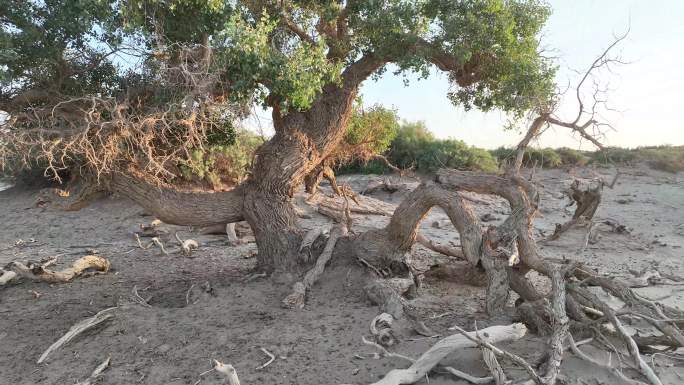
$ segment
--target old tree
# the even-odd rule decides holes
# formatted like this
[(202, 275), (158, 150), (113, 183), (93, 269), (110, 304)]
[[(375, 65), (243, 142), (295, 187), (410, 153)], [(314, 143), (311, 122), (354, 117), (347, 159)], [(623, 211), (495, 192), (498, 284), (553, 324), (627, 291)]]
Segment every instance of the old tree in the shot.
[[(433, 182), (422, 184), (397, 208), (386, 228), (348, 235), (345, 226), (333, 232), (323, 253), (362, 258), (385, 276), (413, 277), (407, 256), (420, 236), (416, 228), (434, 205), (445, 211), (460, 234), (462, 250), (456, 254), (486, 271), (488, 312), (496, 313), (503, 309), (511, 289), (521, 297), (520, 313), (537, 332), (550, 335), (549, 360), (542, 373), (530, 372), (535, 383), (555, 384), (570, 325), (594, 325), (597, 312), (614, 324), (614, 334), (623, 339), (638, 370), (654, 384), (660, 381), (639, 356), (638, 343), (622, 327), (613, 311), (586, 289), (585, 285), (601, 286), (648, 316), (663, 334), (663, 345), (684, 346), (684, 338), (673, 318), (682, 318), (676, 310), (657, 306), (634, 295), (630, 290), (575, 263), (544, 260), (530, 232), (539, 197), (534, 184), (520, 175), (520, 165), (526, 145), (547, 124), (563, 125), (591, 139), (585, 129), (595, 122), (592, 115), (585, 124), (579, 119), (564, 123), (553, 115), (554, 65), (540, 53), (539, 33), (551, 11), (544, 2), (535, 0), (367, 0), (351, 1), (93, 0), (27, 1), (1, 0), (0, 15), (3, 25), (0, 35), (0, 110), (7, 112), (0, 140), (0, 161), (7, 172), (40, 166), (56, 179), (69, 175), (86, 186), (72, 196), (85, 202), (92, 193), (105, 189), (128, 197), (168, 224), (211, 226), (247, 221), (255, 234), (260, 270), (296, 279), (310, 266), (298, 253), (304, 237), (292, 197), (308, 178), (317, 180), (330, 171), (330, 162), (338, 156), (362, 82), (391, 70), (398, 76), (414, 71), (426, 76), (433, 67), (447, 73), (452, 90), (447, 96), (457, 107), (500, 110), (519, 118), (530, 112), (537, 116), (519, 147), (518, 159), (501, 175), (478, 174), (447, 170), (440, 171)], [(228, 191), (212, 193), (183, 192), (172, 185), (193, 152), (209, 143), (235, 140), (235, 122), (255, 104), (270, 108), (275, 134), (257, 149), (248, 178)], [(502, 226), (483, 229), (461, 191), (498, 195), (510, 202), (511, 214)], [(370, 293), (387, 310), (401, 317), (403, 299), (387, 287), (370, 284)], [(540, 294), (525, 276), (532, 269), (551, 279), (553, 291)], [(316, 274), (306, 276), (295, 301), (299, 302)], [(595, 309), (589, 316), (582, 308)]]

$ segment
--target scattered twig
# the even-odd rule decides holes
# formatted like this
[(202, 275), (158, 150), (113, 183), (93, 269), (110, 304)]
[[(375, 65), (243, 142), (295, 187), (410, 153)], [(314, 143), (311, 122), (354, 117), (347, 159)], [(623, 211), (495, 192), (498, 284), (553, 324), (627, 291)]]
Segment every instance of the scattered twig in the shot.
[(140, 296), (137, 289), (137, 285), (134, 285), (132, 292), (133, 292), (133, 298), (135, 302), (145, 307), (153, 307), (147, 302), (150, 300), (146, 300)]
[(271, 354), (269, 351), (262, 347), (262, 348), (259, 349), (270, 358), (269, 359), (266, 363), (257, 367), (256, 370), (260, 370), (265, 368), (272, 363), (275, 359), (275, 355)]
[(96, 326), (112, 318), (113, 316), (110, 312), (118, 307), (111, 307), (113, 308), (108, 308), (99, 312), (93, 316), (83, 320), (71, 327), (67, 333), (54, 343), (41, 355), (37, 362), (39, 364), (45, 361), (49, 354), (58, 349), (69, 342), (79, 334)]
[(196, 286), (195, 285), (194, 282), (187, 291), (186, 294), (185, 299), (186, 297), (186, 305), (189, 305), (190, 303), (190, 297), (192, 289)]
[(90, 385), (109, 367), (111, 359), (111, 355), (109, 357), (94, 369), (89, 378), (83, 381), (78, 383), (77, 385)]

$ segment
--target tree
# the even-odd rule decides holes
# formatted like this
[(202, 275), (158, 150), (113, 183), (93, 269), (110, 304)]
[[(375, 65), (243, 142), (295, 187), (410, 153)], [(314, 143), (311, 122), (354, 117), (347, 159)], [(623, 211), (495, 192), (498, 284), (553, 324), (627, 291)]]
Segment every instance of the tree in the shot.
[[(154, 76), (193, 57), (196, 68), (205, 68), (204, 87), (184, 88), (180, 99), (202, 111), (208, 91), (213, 92), (212, 102), (225, 98), (239, 105), (256, 101), (272, 109), (275, 135), (258, 149), (250, 178), (230, 192), (209, 195), (183, 194), (148, 183), (138, 172), (163, 174), (170, 165), (151, 169), (149, 163), (158, 163), (155, 157), (133, 171), (122, 166), (105, 168), (97, 172), (104, 186), (134, 199), (166, 222), (201, 226), (247, 220), (255, 233), (259, 250), (258, 264), (267, 270), (292, 271), (297, 264), (296, 251), (302, 237), (290, 198), (297, 187), (343, 140), (361, 82), (386, 71), (389, 64), (395, 64), (397, 73), (417, 71), (425, 75), (432, 65), (448, 73), (455, 90), (447, 96), (458, 106), (487, 110), (496, 108), (519, 115), (552, 92), (554, 67), (538, 54), (538, 34), (550, 11), (544, 3), (532, 0), (440, 1), (243, 1), (235, 2), (180, 0), (170, 2), (138, 1), (105, 3), (93, 0), (93, 6), (116, 10), (113, 22), (102, 16), (75, 33), (78, 41), (101, 29), (108, 36), (119, 36), (113, 50), (126, 49), (126, 41), (134, 38), (143, 40), (145, 69), (138, 77), (147, 77), (143, 83), (168, 91), (172, 82), (153, 82)], [(30, 66), (12, 78), (22, 92), (8, 95), (9, 104), (15, 107), (26, 92), (46, 89), (34, 80), (36, 66)], [(126, 103), (123, 112), (131, 114), (130, 97), (144, 87), (128, 79), (116, 89), (107, 88), (106, 94), (115, 97), (118, 105)], [(30, 3), (30, 13), (79, 8), (81, 2)], [(14, 39), (25, 32), (21, 20), (14, 23), (20, 34), (10, 29), (4, 34)], [(91, 93), (59, 90), (69, 97), (85, 97)], [(71, 49), (62, 41), (64, 48), (56, 57), (66, 58)], [(8, 8), (17, 15), (22, 10), (13, 3)], [(174, 18), (189, 16), (177, 23)], [(148, 110), (154, 101), (146, 100)], [(11, 69), (20, 68), (9, 62)]]

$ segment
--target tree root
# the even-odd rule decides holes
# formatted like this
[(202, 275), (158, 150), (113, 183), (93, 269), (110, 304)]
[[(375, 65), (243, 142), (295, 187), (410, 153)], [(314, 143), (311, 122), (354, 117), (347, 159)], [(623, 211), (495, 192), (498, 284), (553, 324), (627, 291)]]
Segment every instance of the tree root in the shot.
[(26, 264), (19, 262), (12, 262), (9, 266), (17, 275), (34, 280), (50, 283), (61, 283), (68, 282), (77, 277), (83, 275), (103, 274), (107, 272), (111, 265), (107, 259), (93, 255), (88, 255), (78, 259), (68, 268), (61, 271), (53, 271), (45, 268), (54, 262), (40, 264), (33, 262), (29, 262)]
[(38, 364), (42, 363), (50, 354), (69, 342), (74, 338), (85, 331), (93, 328), (112, 318), (111, 311), (118, 307), (112, 307), (99, 312), (93, 316), (81, 321), (70, 328), (70, 330), (63, 336), (49, 347), (40, 357), (37, 361)]
[[(371, 385), (389, 385), (412, 384), (422, 379), (443, 359), (449, 354), (455, 350), (478, 346), (480, 342), (495, 343), (520, 339), (525, 335), (527, 330), (525, 326), (521, 324), (513, 324), (505, 326), (493, 326), (482, 330), (478, 332), (465, 332), (465, 335), (457, 334), (442, 339), (426, 352), (407, 369), (394, 369), (387, 373), (381, 380), (374, 383)], [(483, 336), (483, 340), (475, 339), (476, 333), (478, 333)]]

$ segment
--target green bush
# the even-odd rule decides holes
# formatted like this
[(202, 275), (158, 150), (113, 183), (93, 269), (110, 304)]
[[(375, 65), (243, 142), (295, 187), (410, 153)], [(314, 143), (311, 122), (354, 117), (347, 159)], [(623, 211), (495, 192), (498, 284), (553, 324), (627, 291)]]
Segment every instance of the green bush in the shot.
[[(540, 149), (534, 148), (528, 148), (523, 156), (523, 167), (532, 167), (534, 166), (546, 168), (553, 168), (560, 167), (563, 162), (560, 154), (553, 149), (549, 148)], [(509, 164), (515, 160), (517, 153), (517, 149), (511, 148), (500, 147), (490, 151), (500, 164)]]

